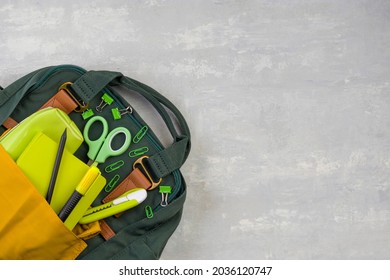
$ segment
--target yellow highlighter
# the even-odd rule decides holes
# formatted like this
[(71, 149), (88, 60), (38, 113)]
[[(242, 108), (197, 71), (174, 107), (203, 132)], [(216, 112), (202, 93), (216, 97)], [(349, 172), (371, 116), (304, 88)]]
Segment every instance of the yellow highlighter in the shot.
[(60, 219), (64, 222), (76, 206), (82, 197), (86, 194), (88, 190), (93, 184), (100, 174), (100, 170), (95, 166), (91, 166), (80, 182), (71, 196), (65, 204), (62, 209), (58, 215)]

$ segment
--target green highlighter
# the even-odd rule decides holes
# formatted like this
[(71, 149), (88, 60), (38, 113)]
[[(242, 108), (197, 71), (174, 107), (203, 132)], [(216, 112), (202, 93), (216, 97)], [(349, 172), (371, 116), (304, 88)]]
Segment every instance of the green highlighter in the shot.
[(136, 206), (142, 203), (146, 199), (147, 195), (147, 191), (142, 188), (135, 188), (125, 193), (119, 197), (107, 203), (88, 209), (78, 223), (85, 224), (89, 223), (106, 218), (113, 215), (120, 213)]

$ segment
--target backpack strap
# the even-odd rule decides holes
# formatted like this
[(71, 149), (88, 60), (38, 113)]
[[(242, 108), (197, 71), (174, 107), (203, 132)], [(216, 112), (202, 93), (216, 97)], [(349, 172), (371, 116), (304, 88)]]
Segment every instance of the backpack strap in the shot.
[[(173, 171), (180, 168), (187, 158), (191, 148), (190, 141), (190, 130), (182, 114), (169, 100), (153, 89), (135, 80), (123, 76), (119, 82), (127, 88), (136, 91), (142, 95), (152, 104), (162, 117), (168, 128), (174, 140), (173, 144), (165, 149), (153, 155), (147, 159), (145, 159), (146, 163), (152, 170), (155, 174), (156, 177), (161, 178), (169, 174)], [(180, 129), (180, 134), (176, 129), (172, 119), (165, 108), (172, 112), (177, 121)]]
[[(12, 119), (7, 119), (12, 113), (20, 102), (30, 90), (37, 87), (40, 83), (43, 77), (45, 77), (57, 69), (63, 67), (67, 67), (70, 65), (64, 65), (62, 66), (51, 66), (39, 69), (32, 72), (19, 79), (15, 82), (5, 88), (0, 88), (0, 124), (7, 128), (10, 128), (15, 125), (15, 121), (12, 121)], [(68, 113), (74, 110), (75, 103), (64, 91), (60, 91), (47, 102), (42, 108), (49, 106), (56, 107)]]
[(117, 79), (121, 78), (123, 76), (120, 72), (102, 71), (89, 71), (83, 75), (72, 84), (70, 86), (71, 89), (76, 92), (83, 101), (87, 103), (92, 99), (110, 83)]
[(22, 99), (29, 88), (33, 87), (40, 79), (46, 70), (51, 67), (46, 67), (32, 72), (16, 81), (16, 82), (8, 86), (4, 89), (0, 90), (0, 125), (4, 123), (4, 122), (11, 114)]
[[(71, 113), (74, 110), (78, 107), (77, 103), (70, 97), (66, 91), (62, 89), (62, 90), (59, 91), (43, 105), (40, 108), (40, 110), (49, 107), (58, 108), (65, 112), (67, 114)], [(6, 129), (10, 129), (16, 126), (18, 123), (17, 121), (10, 117), (8, 117), (2, 124)]]

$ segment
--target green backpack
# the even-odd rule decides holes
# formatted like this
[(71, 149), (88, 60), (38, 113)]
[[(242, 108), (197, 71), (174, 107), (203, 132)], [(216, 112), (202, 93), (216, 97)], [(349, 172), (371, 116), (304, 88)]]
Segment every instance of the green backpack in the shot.
[[(180, 221), (186, 196), (186, 183), (179, 169), (186, 160), (190, 151), (190, 131), (184, 118), (178, 109), (166, 98), (148, 86), (125, 76), (118, 72), (104, 71), (87, 71), (75, 65), (61, 65), (42, 68), (24, 76), (5, 88), (0, 88), (0, 125), (0, 135), (10, 128), (16, 125), (44, 106), (53, 106), (64, 110), (82, 132), (89, 118), (93, 115), (105, 118), (111, 128), (120, 126), (125, 127), (130, 131), (132, 138), (130, 146), (123, 154), (109, 158), (97, 166), (107, 181), (107, 185), (94, 201), (93, 206), (100, 205), (105, 197), (118, 186), (126, 180), (134, 169), (138, 168), (150, 184), (147, 188), (147, 198), (142, 204), (123, 213), (120, 217), (111, 216), (105, 219), (105, 224), (111, 231), (109, 236), (98, 235), (87, 240), (87, 248), (79, 255), (77, 259), (158, 259), (170, 237), (177, 227)], [(161, 117), (173, 138), (171, 145), (165, 148), (141, 116), (155, 113), (150, 111), (137, 112), (124, 98), (140, 98), (141, 96), (151, 104)], [(88, 145), (84, 142), (74, 155), (86, 164), (88, 160)], [(90, 130), (89, 138), (98, 138), (102, 131)], [(60, 91), (63, 96), (58, 100), (53, 100)]]

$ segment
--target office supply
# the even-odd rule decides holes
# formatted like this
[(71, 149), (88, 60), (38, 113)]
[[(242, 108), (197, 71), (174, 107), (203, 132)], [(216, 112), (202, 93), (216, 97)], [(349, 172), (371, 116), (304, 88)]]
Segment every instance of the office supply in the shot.
[(118, 160), (120, 161), (117, 161), (107, 166), (106, 165), (105, 171), (106, 173), (110, 173), (117, 170), (125, 164), (123, 160)]
[(96, 111), (101, 112), (102, 112), (103, 108), (107, 106), (107, 105), (111, 105), (112, 104), (114, 100), (111, 96), (106, 93), (105, 92), (101, 98), (101, 103), (96, 107)]
[(143, 137), (144, 137), (148, 130), (148, 126), (143, 126), (135, 135), (133, 139), (134, 144), (135, 143), (139, 143)]
[[(42, 133), (37, 134), (19, 157), (16, 162), (19, 167), (30, 180), (44, 199), (46, 197), (54, 162), (58, 147), (55, 141)], [(58, 214), (71, 195), (76, 185), (80, 182), (84, 175), (89, 170), (89, 166), (65, 149), (62, 156), (61, 165), (57, 178), (55, 187), (50, 205), (56, 214)], [(85, 208), (80, 215), (81, 216), (97, 196), (98, 192), (94, 198), (90, 196), (91, 190), (89, 190), (86, 196), (83, 197), (79, 203), (87, 200)], [(94, 183), (93, 187), (102, 190), (106, 183), (105, 179), (100, 175), (99, 179)]]
[(129, 153), (129, 157), (134, 158), (132, 157), (137, 157), (143, 155), (149, 151), (149, 148), (145, 146), (144, 147), (138, 148), (130, 151)]
[(46, 197), (47, 202), (50, 204), (55, 186), (58, 173), (59, 170), (62, 157), (65, 146), (67, 136), (67, 132), (66, 127), (61, 137), (58, 149), (56, 156), (52, 173)]
[(168, 195), (171, 194), (172, 189), (171, 186), (160, 186), (159, 188), (159, 192), (160, 192), (162, 197), (160, 205), (163, 207), (166, 207), (168, 204)]
[(84, 176), (76, 188), (72, 195), (66, 203), (58, 215), (61, 220), (65, 221), (76, 206), (82, 197), (86, 194), (88, 190), (93, 184), (100, 174), (100, 173), (99, 169), (95, 166), (91, 166), (87, 173)]
[(122, 118), (122, 116), (128, 113), (131, 114), (132, 112), (132, 108), (129, 106), (124, 109), (114, 108), (111, 110), (113, 118), (115, 119), (113, 120), (118, 120)]
[[(120, 155), (126, 151), (129, 146), (131, 142), (131, 136), (130, 132), (127, 128), (123, 127), (118, 127), (114, 129), (109, 133), (108, 130), (108, 125), (107, 120), (100, 116), (93, 116), (87, 123), (84, 129), (84, 134), (85, 142), (89, 145), (88, 157), (90, 160), (87, 165), (95, 165), (95, 166), (99, 163), (103, 163), (108, 157)], [(89, 131), (91, 130), (91, 126), (96, 122), (101, 122), (103, 126), (103, 130), (101, 136), (96, 140), (91, 140), (89, 137)], [(115, 137), (120, 134), (124, 134), (125, 136), (124, 142), (121, 147), (116, 150), (112, 148), (112, 142)]]
[(120, 178), (120, 175), (117, 174), (109, 181), (104, 189), (106, 192), (110, 192), (116, 185), (118, 182)]
[(92, 109), (89, 109), (85, 110), (82, 114), (82, 118), (85, 120), (93, 116), (94, 114), (93, 110)]
[(90, 223), (94, 221), (101, 220), (110, 216), (120, 213), (136, 206), (143, 202), (147, 198), (147, 193), (145, 189), (140, 188), (136, 188), (129, 191), (114, 200), (104, 204), (88, 209), (78, 223), (83, 224)]
[(146, 205), (148, 206), (145, 206), (145, 213), (147, 218), (149, 219), (153, 218), (154, 214), (151, 206), (150, 205)]
[(64, 222), (64, 224), (68, 229), (72, 230), (76, 225), (85, 212), (92, 204), (98, 196), (99, 194), (102, 190), (106, 183), (106, 181), (104, 177), (102, 177), (99, 173), (99, 175), (92, 184), (88, 190), (80, 200), (75, 207), (68, 217)]

